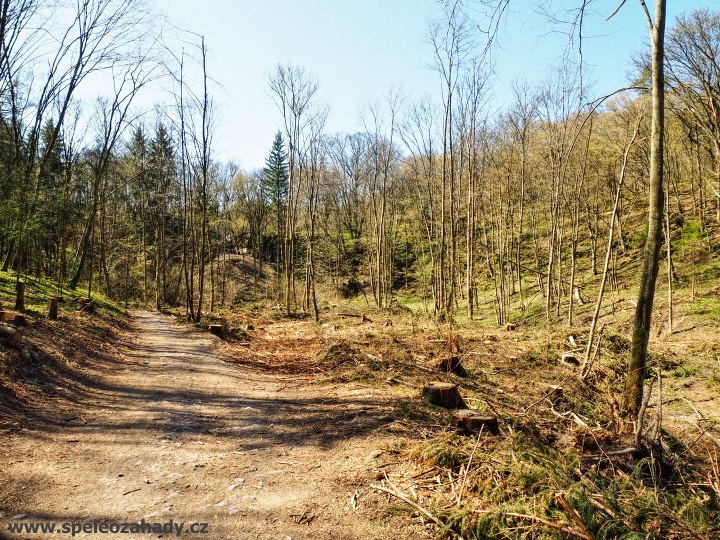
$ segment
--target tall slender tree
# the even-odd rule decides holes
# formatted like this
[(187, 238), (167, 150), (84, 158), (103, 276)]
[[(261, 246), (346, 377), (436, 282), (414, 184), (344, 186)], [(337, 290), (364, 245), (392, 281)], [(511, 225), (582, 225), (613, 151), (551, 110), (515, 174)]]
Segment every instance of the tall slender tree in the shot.
[[(283, 259), (284, 233), (287, 207), (288, 185), (288, 156), (285, 150), (282, 134), (279, 130), (274, 139), (265, 167), (262, 172), (262, 185), (267, 203), (274, 215), (276, 228), (275, 233), (274, 251), (275, 267), (279, 280), (279, 272)], [(279, 281), (278, 283), (278, 295), (279, 293)]]
[(623, 409), (628, 418), (637, 419), (642, 404), (652, 312), (656, 282), (659, 268), (659, 259), (663, 233), (663, 208), (664, 202), (663, 173), (665, 106), (664, 44), (665, 30), (666, 0), (656, 0), (654, 20), (644, 1), (640, 0), (646, 15), (652, 49), (651, 72), (651, 103), (650, 174), (649, 208), (648, 213), (648, 232), (644, 250), (639, 294), (635, 316), (631, 347), (631, 354), (623, 399)]

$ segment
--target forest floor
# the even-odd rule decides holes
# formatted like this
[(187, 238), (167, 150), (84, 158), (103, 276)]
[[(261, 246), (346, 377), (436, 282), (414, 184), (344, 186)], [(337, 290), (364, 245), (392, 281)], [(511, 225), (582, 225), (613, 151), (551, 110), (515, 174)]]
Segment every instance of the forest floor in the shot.
[[(23, 417), (4, 431), (0, 451), (4, 457), (0, 466), (0, 538), (52, 538), (51, 534), (11, 534), (7, 523), (69, 522), (136, 523), (143, 519), (148, 523), (184, 523), (184, 536), (188, 536), (191, 523), (207, 523), (207, 534), (199, 537), (218, 539), (388, 539), (426, 536), (427, 528), (388, 512), (384, 501), (368, 487), (386, 456), (384, 450), (393, 441), (394, 398), (360, 383), (342, 383), (318, 386), (295, 375), (280, 375), (228, 364), (219, 348), (220, 340), (191, 326), (174, 323), (171, 317), (138, 310), (122, 333), (93, 345), (101, 349), (93, 362), (76, 364), (75, 382), (48, 381), (51, 403), (26, 410)], [(78, 532), (76, 538), (99, 538), (115, 536)], [(121, 534), (122, 538), (145, 538), (149, 535)], [(173, 537), (166, 532), (149, 537)]]
[[(223, 315), (225, 341), (169, 315), (134, 310), (128, 318), (100, 310), (93, 314), (64, 311), (58, 322), (32, 315), (22, 346), (11, 355), (4, 352), (0, 389), (0, 539), (51, 538), (55, 535), (10, 533), (9, 523), (129, 523), (184, 524), (183, 536), (190, 536), (191, 523), (207, 523), (208, 539), (349, 539), (446, 538), (449, 530), (465, 531), (465, 538), (494, 537), (484, 530), (513, 530), (511, 537), (556, 538), (553, 529), (525, 517), (510, 523), (507, 516), (534, 513), (572, 530), (576, 519), (552, 503), (559, 492), (580, 510), (592, 530), (601, 530), (611, 511), (619, 531), (657, 526), (659, 538), (711, 538), (719, 531), (717, 514), (695, 511), (692, 522), (670, 504), (658, 505), (660, 514), (646, 512), (660, 497), (655, 477), (647, 474), (623, 450), (633, 445), (632, 426), (613, 429), (613, 404), (630, 345), (623, 330), (603, 337), (602, 356), (588, 382), (579, 381), (577, 367), (557, 361), (564, 352), (581, 356), (583, 332), (520, 326), (514, 331), (465, 324), (448, 330), (405, 313), (369, 312), (365, 318), (350, 307), (327, 306), (319, 324), (309, 319), (285, 318), (270, 308)], [(720, 488), (718, 437), (720, 430), (720, 355), (716, 321), (705, 317), (683, 320), (674, 333), (656, 338), (652, 345), (653, 365), (662, 370), (662, 393), (656, 383), (647, 411), (648, 426), (661, 417), (666, 443), (665, 461), (672, 472), (666, 487), (681, 502), (676, 486), (687, 483), (704, 505)], [(419, 389), (431, 379), (456, 382), (470, 408), (498, 416), (500, 435), (464, 436), (453, 427), (449, 411), (424, 404)], [(450, 355), (461, 359), (471, 377), (438, 372), (438, 361)], [(76, 532), (78, 538), (113, 538), (112, 534)], [(173, 537), (167, 531), (121, 538)], [(494, 524), (476, 522), (492, 510)], [(660, 515), (655, 521), (642, 521), (644, 515)], [(422, 510), (433, 510), (434, 524)], [(619, 507), (610, 497), (621, 494)], [(605, 539), (620, 534), (605, 530)], [(581, 429), (572, 418), (587, 422)], [(562, 386), (562, 398), (552, 394)]]

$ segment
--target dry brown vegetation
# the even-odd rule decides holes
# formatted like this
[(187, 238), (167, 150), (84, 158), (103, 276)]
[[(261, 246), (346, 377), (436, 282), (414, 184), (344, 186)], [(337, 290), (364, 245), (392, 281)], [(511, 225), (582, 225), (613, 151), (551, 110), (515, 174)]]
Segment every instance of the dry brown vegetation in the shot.
[[(387, 458), (375, 471), (375, 488), (388, 494), (388, 503), (404, 505), (419, 519), (434, 522), (443, 534), (481, 539), (503, 534), (517, 539), (570, 536), (582, 538), (642, 538), (711, 538), (719, 531), (715, 503), (720, 492), (718, 471), (720, 406), (718, 391), (718, 349), (711, 344), (717, 323), (701, 316), (685, 315), (672, 334), (654, 340), (651, 350), (654, 381), (647, 407), (640, 446), (633, 428), (619, 416), (617, 400), (624, 379), (632, 301), (616, 297), (590, 376), (583, 382), (573, 359), (581, 358), (587, 331), (579, 328), (539, 328), (520, 324), (512, 331), (463, 323), (452, 327), (385, 310), (363, 309), (368, 322), (342, 313), (362, 313), (353, 305), (327, 307), (319, 324), (308, 320), (286, 320), (271, 310), (251, 317), (228, 313), (221, 316), (231, 335), (226, 344), (228, 356), (245, 367), (295, 375), (317, 385), (355, 381), (397, 397), (396, 419), (388, 433), (401, 432), (404, 438), (387, 449)], [(452, 381), (460, 386), (462, 396), (471, 408), (498, 416), (501, 434), (466, 435), (454, 429), (450, 412), (423, 403), (419, 389), (430, 380)], [(438, 364), (450, 355), (458, 357), (470, 375), (466, 378), (438, 371)]]
[[(386, 520), (401, 517), (430, 524), (428, 536), (539, 538), (641, 538), (712, 538), (718, 531), (716, 503), (720, 488), (718, 471), (720, 410), (718, 348), (714, 341), (715, 320), (702, 313), (682, 314), (672, 334), (663, 333), (661, 322), (651, 347), (653, 376), (662, 375), (654, 384), (646, 412), (642, 446), (637, 446), (632, 427), (618, 417), (616, 397), (623, 382), (633, 301), (618, 294), (605, 316), (605, 327), (591, 375), (583, 381), (570, 355), (580, 359), (587, 330), (580, 327), (541, 326), (520, 320), (513, 331), (465, 322), (439, 324), (406, 309), (380, 310), (354, 301), (325, 306), (319, 324), (303, 316), (287, 319), (273, 304), (247, 303), (245, 308), (208, 315), (202, 324), (223, 323), (227, 338), (218, 345), (227, 369), (288, 377), (287, 393), (313, 387), (321, 396), (324, 388), (366, 388), (367, 395), (394, 403), (392, 413), (374, 426), (373, 444), (381, 449), (370, 463), (362, 462), (350, 480), (362, 490), (371, 511)], [(73, 402), (103, 374), (124, 368), (123, 349), (131, 338), (124, 317), (101, 308), (94, 314), (75, 314), (73, 304), (63, 304), (59, 321), (48, 321), (32, 310), (20, 349), (3, 349), (2, 417), (5, 434), (66, 422)], [(457, 383), (468, 407), (497, 416), (500, 434), (462, 434), (454, 427), (449, 411), (423, 403), (420, 388), (432, 379)], [(456, 356), (468, 372), (467, 378), (437, 370), (442, 359)], [(315, 422), (309, 429), (329, 435), (347, 417), (335, 415)], [(578, 321), (586, 320), (585, 306), (578, 309)], [(351, 434), (357, 423), (337, 432)]]

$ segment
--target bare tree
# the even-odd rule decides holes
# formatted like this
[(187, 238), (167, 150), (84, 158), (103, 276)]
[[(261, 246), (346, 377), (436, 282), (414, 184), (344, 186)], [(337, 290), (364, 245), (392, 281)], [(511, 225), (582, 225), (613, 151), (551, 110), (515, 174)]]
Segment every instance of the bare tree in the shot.
[(704, 149), (711, 159), (712, 174), (715, 182), (708, 178), (701, 179), (701, 185), (706, 181), (714, 194), (716, 214), (716, 220), (720, 222), (720, 11), (711, 12), (707, 7), (679, 16), (675, 27), (669, 32), (666, 49), (667, 71), (668, 86), (672, 93), (670, 108), (684, 124), (698, 146)]
[(307, 128), (313, 103), (319, 84), (312, 75), (303, 68), (288, 63), (287, 65), (278, 64), (268, 78), (270, 94), (282, 116), (285, 134), (288, 145), (288, 192), (285, 243), (284, 251), (285, 257), (285, 294), (286, 314), (290, 316), (294, 297), (295, 237), (296, 232), (298, 196), (301, 178), (298, 174), (298, 168), (301, 164), (300, 156), (301, 148), (301, 137)]
[(583, 364), (581, 370), (581, 378), (585, 378), (589, 374), (592, 363), (591, 354), (592, 348), (595, 343), (595, 336), (605, 289), (607, 282), (611, 257), (613, 250), (613, 242), (615, 225), (618, 221), (617, 216), (621, 195), (627, 172), (630, 152), (637, 139), (645, 113), (642, 108), (638, 115), (633, 130), (626, 133), (627, 141), (622, 156), (612, 211), (609, 224), (609, 229), (607, 246), (598, 296), (590, 326)]
[(395, 168), (400, 156), (395, 143), (397, 115), (401, 100), (400, 95), (391, 91), (386, 97), (387, 111), (384, 115), (380, 105), (370, 105), (368, 109), (369, 118), (365, 126), (369, 142), (367, 146), (368, 170), (368, 183), (373, 231), (373, 242), (371, 253), (370, 275), (376, 305), (381, 308), (387, 306), (390, 300), (392, 284), (392, 267), (390, 257), (391, 248), (390, 244), (389, 225), (390, 203), (388, 199)]
[(306, 255), (305, 290), (303, 305), (306, 310), (312, 309), (315, 321), (319, 321), (319, 312), (316, 294), (315, 251), (317, 231), (318, 203), (322, 180), (326, 170), (327, 151), (323, 133), (329, 109), (325, 108), (316, 111), (309, 122), (307, 135), (301, 156), (302, 165), (301, 172), (305, 177), (304, 188), (306, 203)]
[(146, 58), (141, 58), (125, 67), (124, 71), (113, 77), (115, 89), (112, 99), (98, 98), (96, 109), (96, 118), (97, 146), (91, 152), (92, 190), (92, 203), (89, 210), (81, 247), (81, 255), (76, 272), (70, 282), (70, 289), (76, 288), (89, 256), (88, 295), (91, 295), (93, 275), (93, 247), (96, 228), (96, 219), (100, 220), (100, 258), (107, 294), (112, 295), (112, 285), (107, 266), (105, 231), (105, 194), (107, 190), (107, 176), (114, 150), (127, 126), (133, 121), (131, 109), (134, 100), (141, 89), (153, 79), (154, 66), (146, 62)]
[[(77, 89), (90, 74), (125, 64), (128, 60), (126, 55), (134, 41), (141, 43), (147, 13), (141, 0), (80, 0), (73, 2), (54, 2), (42, 0), (25, 0), (18, 2), (4, 0), (0, 5), (0, 86), (4, 106), (10, 114), (2, 117), (6, 131), (12, 133), (15, 157), (13, 167), (23, 179), (19, 184), (23, 186), (18, 195), (17, 235), (13, 240), (18, 281), (28, 243), (28, 226), (36, 211), (39, 198), (40, 178), (38, 171), (42, 171), (60, 135)], [(40, 145), (42, 130), (51, 117), (54, 129), (47, 134), (43, 152)]]
[(656, 282), (659, 268), (659, 257), (663, 234), (663, 206), (664, 202), (663, 173), (665, 106), (664, 39), (665, 32), (666, 0), (656, 0), (654, 18), (651, 15), (643, 0), (640, 0), (646, 15), (652, 47), (651, 76), (651, 107), (650, 170), (650, 184), (648, 218), (648, 233), (644, 249), (639, 294), (634, 320), (630, 359), (622, 406), (625, 414), (633, 420), (637, 419), (642, 404), (652, 312)]

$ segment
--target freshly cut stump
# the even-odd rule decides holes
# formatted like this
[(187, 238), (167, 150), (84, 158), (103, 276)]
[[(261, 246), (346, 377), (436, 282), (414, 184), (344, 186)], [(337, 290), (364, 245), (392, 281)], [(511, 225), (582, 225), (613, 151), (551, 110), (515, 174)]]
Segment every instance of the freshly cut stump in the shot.
[(452, 356), (448, 357), (444, 357), (440, 362), (438, 366), (439, 371), (447, 373), (451, 372), (461, 377), (467, 377), (468, 373), (467, 372), (457, 356)]
[(487, 432), (495, 435), (499, 434), (498, 419), (494, 416), (467, 409), (460, 409), (452, 413), (452, 417), (461, 431), (471, 433)]
[(435, 381), (426, 384), (423, 388), (422, 392), (424, 399), (427, 403), (449, 409), (465, 409), (467, 406), (461, 396), (457, 385), (450, 383)]
[(563, 387), (558, 385), (547, 385), (548, 390), (547, 394), (550, 400), (554, 403), (563, 400), (564, 394)]
[(224, 338), (224, 334), (223, 325), (219, 324), (213, 324), (208, 326), (208, 328), (211, 333), (221, 338)]
[(569, 366), (576, 367), (580, 365), (580, 362), (575, 354), (565, 353), (560, 356), (560, 362), (564, 364)]
[(0, 321), (8, 322), (17, 326), (27, 326), (27, 321), (24, 315), (11, 311), (0, 311)]
[(80, 312), (94, 313), (96, 305), (95, 299), (85, 298), (80, 298), (79, 301), (82, 307), (79, 311)]

